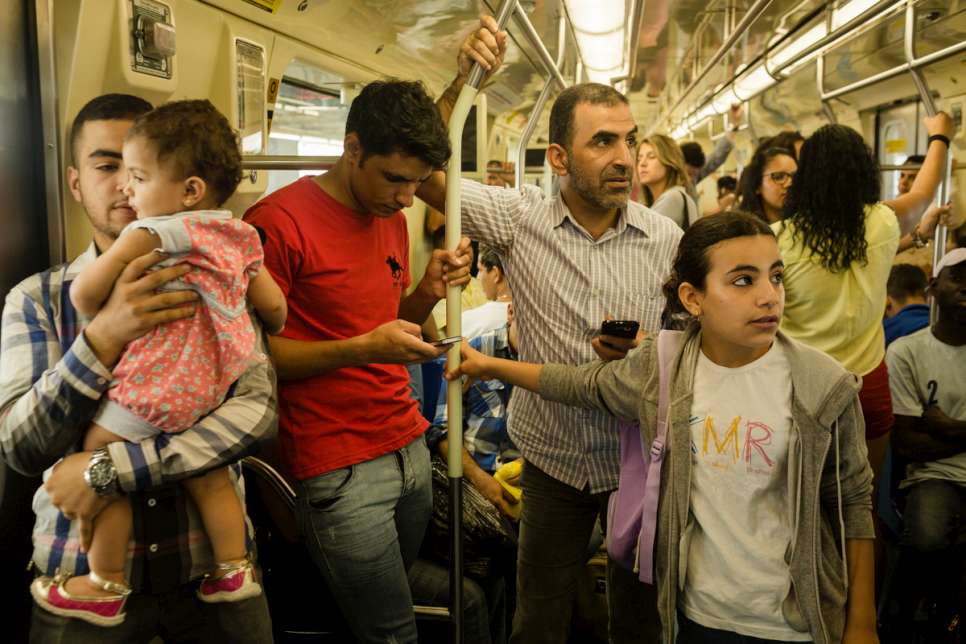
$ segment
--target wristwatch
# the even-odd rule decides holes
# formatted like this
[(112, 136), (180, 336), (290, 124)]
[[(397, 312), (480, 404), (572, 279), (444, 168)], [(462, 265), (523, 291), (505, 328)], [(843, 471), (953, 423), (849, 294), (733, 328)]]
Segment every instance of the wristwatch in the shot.
[(93, 451), (88, 465), (83, 474), (84, 481), (99, 496), (104, 497), (117, 495), (118, 491), (117, 472), (106, 446)]
[(928, 244), (928, 240), (922, 237), (919, 232), (918, 223), (911, 232), (912, 241), (914, 246), (917, 248), (923, 248)]

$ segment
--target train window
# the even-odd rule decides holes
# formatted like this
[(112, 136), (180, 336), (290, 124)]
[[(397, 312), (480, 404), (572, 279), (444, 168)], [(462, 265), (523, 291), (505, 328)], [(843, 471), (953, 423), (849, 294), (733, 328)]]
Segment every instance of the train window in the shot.
[[(345, 83), (343, 79), (311, 65), (295, 59), (286, 69), (282, 77), (270, 127), (268, 142), (268, 155), (338, 156), (342, 153), (348, 106), (342, 97)], [(269, 173), (267, 194), (303, 176), (318, 174), (318, 170), (274, 171)]]
[[(878, 127), (876, 141), (879, 163), (893, 165), (901, 165), (909, 155), (924, 153), (927, 145), (926, 134), (920, 123), (923, 113), (921, 103), (917, 102), (883, 108), (877, 110), (877, 119)], [(898, 195), (898, 171), (882, 172), (882, 199), (891, 199)], [(903, 226), (910, 229), (911, 223)]]
[(966, 4), (947, 0), (924, 0), (916, 5), (916, 23), (915, 56), (922, 57), (966, 40)]

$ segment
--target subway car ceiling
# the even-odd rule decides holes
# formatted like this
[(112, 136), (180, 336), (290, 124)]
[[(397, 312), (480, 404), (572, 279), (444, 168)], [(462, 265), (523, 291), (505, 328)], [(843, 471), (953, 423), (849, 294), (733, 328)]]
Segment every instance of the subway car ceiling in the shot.
[[(477, 175), (488, 158), (515, 161), (521, 136), (555, 64), (565, 84), (589, 80), (611, 83), (628, 94), (641, 132), (664, 132), (708, 146), (730, 126), (726, 114), (733, 103), (745, 104), (737, 150), (725, 168), (735, 170), (749, 155), (756, 137), (794, 128), (807, 134), (831, 119), (857, 128), (873, 146), (878, 138), (878, 114), (887, 106), (921, 99), (909, 69), (917, 69), (936, 107), (952, 113), (960, 125), (952, 153), (963, 157), (962, 115), (966, 94), (966, 0), (850, 0), (846, 2), (770, 0), (519, 0), (517, 12), (507, 25), (510, 41), (504, 68), (487, 84), (477, 107)], [(59, 178), (70, 154), (64, 142), (71, 118), (89, 98), (105, 92), (133, 92), (155, 103), (189, 97), (208, 97), (240, 130), (245, 155), (333, 156), (339, 154), (347, 105), (361, 84), (385, 76), (420, 79), (437, 95), (454, 76), (458, 45), (482, 13), (496, 13), (501, 3), (496, 0), (27, 0), (35, 4), (39, 72), (48, 156), (46, 168), (49, 243), (52, 262), (76, 256), (90, 239), (86, 219)], [(299, 172), (249, 171), (229, 205), (237, 214), (276, 184), (283, 185)], [(545, 146), (549, 106), (560, 84), (554, 82), (539, 116), (529, 146)], [(421, 215), (411, 215), (410, 230), (422, 238)], [(414, 254), (421, 253), (428, 242), (414, 242)]]

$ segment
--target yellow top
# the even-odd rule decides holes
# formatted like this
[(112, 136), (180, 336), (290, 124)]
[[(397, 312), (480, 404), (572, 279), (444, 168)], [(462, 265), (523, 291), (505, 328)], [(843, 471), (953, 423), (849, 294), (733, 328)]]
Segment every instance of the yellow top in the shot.
[[(488, 301), (482, 286), (477, 278), (473, 276), (461, 292), (461, 303), (462, 311), (470, 310), (484, 304)], [(437, 303), (432, 312), (433, 317), (438, 329), (443, 332), (446, 326), (446, 300), (442, 299)]]
[(772, 224), (786, 269), (784, 275), (786, 302), (781, 328), (786, 334), (835, 358), (848, 370), (860, 376), (866, 375), (878, 366), (884, 358), (885, 348), (882, 320), (886, 304), (886, 284), (901, 236), (895, 211), (881, 203), (865, 207), (865, 235), (868, 245), (866, 263), (855, 261), (845, 270), (833, 273), (821, 265), (820, 260), (804, 247), (800, 237), (792, 243), (793, 223), (787, 220)]

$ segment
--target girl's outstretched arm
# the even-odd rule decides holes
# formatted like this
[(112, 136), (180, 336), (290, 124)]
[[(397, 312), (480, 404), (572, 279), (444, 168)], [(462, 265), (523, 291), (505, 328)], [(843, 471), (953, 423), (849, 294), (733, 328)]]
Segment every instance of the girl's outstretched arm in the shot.
[(472, 348), (467, 341), (463, 341), (461, 347), (461, 364), (459, 369), (454, 371), (447, 369), (446, 376), (448, 380), (454, 380), (461, 375), (465, 375), (482, 380), (496, 379), (531, 391), (540, 394), (540, 375), (543, 368), (543, 364), (534, 364), (488, 356)]
[(161, 244), (160, 237), (146, 229), (137, 229), (120, 236), (107, 250), (99, 256), (74, 279), (70, 287), (70, 298), (78, 312), (92, 318), (100, 309), (110, 294), (117, 279), (130, 262), (159, 248)]
[(450, 380), (462, 375), (485, 379), (495, 378), (537, 393), (545, 399), (573, 406), (604, 411), (620, 419), (636, 421), (644, 380), (648, 375), (654, 351), (654, 342), (645, 342), (622, 359), (607, 362), (595, 361), (580, 365), (536, 364), (500, 359), (481, 355), (464, 343), (460, 351), (463, 361), (459, 370), (446, 372)]
[(874, 552), (872, 539), (846, 539), (846, 548), (849, 583), (846, 607), (847, 612), (842, 644), (879, 644), (876, 629), (876, 615), (874, 593)]

